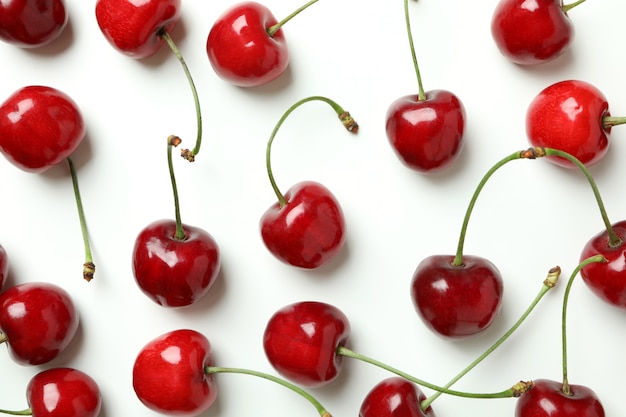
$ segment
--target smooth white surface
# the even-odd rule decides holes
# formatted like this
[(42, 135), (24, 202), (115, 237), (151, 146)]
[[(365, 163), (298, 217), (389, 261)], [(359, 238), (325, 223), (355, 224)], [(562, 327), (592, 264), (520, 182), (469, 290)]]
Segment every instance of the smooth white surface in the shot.
[[(10, 255), (10, 285), (32, 281), (51, 281), (69, 290), (80, 310), (81, 328), (69, 351), (45, 367), (23, 367), (13, 363), (3, 348), (0, 357), (0, 409), (25, 409), (25, 386), (37, 371), (53, 366), (73, 366), (90, 374), (102, 388), (104, 417), (157, 415), (140, 404), (131, 387), (131, 367), (138, 350), (149, 340), (166, 331), (186, 327), (203, 332), (212, 343), (217, 364), (275, 373), (265, 358), (260, 340), (267, 320), (278, 308), (301, 299), (330, 302), (344, 311), (352, 323), (351, 348), (434, 383), (444, 384), (507, 330), (536, 294), (549, 268), (559, 264), (563, 270), (561, 285), (548, 295), (516, 335), (454, 387), (479, 392), (500, 391), (523, 379), (561, 379), (560, 312), (564, 283), (576, 265), (583, 245), (604, 227), (590, 189), (580, 172), (566, 171), (543, 161), (515, 161), (496, 173), (481, 193), (470, 222), (464, 252), (488, 258), (500, 268), (506, 284), (502, 311), (494, 326), (478, 338), (452, 344), (430, 333), (416, 316), (408, 293), (412, 272), (422, 258), (437, 253), (454, 254), (464, 211), (480, 178), (498, 159), (528, 146), (524, 131), (525, 108), (542, 87), (564, 79), (579, 78), (594, 84), (607, 95), (613, 115), (626, 115), (623, 54), (619, 50), (626, 2), (590, 1), (569, 12), (577, 32), (570, 51), (555, 62), (532, 68), (515, 67), (498, 54), (488, 27), (496, 1), (411, 2), (411, 20), (425, 89), (449, 89), (463, 101), (467, 112), (466, 145), (459, 161), (443, 174), (427, 178), (406, 169), (393, 154), (384, 133), (385, 108), (398, 97), (418, 91), (404, 25), (403, 2), (320, 1), (283, 28), (291, 50), (291, 66), (279, 81), (259, 89), (232, 88), (213, 73), (205, 54), (206, 37), (213, 22), (233, 1), (184, 1), (181, 21), (172, 34), (187, 61), (198, 88), (204, 117), (204, 145), (193, 166), (175, 159), (183, 221), (207, 229), (220, 245), (223, 267), (217, 285), (197, 306), (178, 310), (163, 309), (146, 298), (135, 285), (130, 266), (134, 237), (149, 222), (174, 215), (166, 161), (165, 138), (175, 132), (191, 147), (196, 127), (192, 98), (179, 63), (165, 46), (154, 58), (138, 62), (113, 50), (97, 28), (93, 1), (69, 1), (70, 23), (60, 40), (41, 50), (23, 50), (0, 43), (0, 98), (29, 83), (51, 85), (71, 95), (82, 109), (89, 133), (75, 156), (97, 271), (95, 280), (87, 284), (80, 277), (83, 249), (70, 179), (64, 166), (40, 175), (25, 173), (0, 159), (2, 206), (0, 241)], [(319, 271), (299, 271), (280, 263), (263, 247), (258, 230), (259, 217), (275, 199), (265, 172), (265, 145), (274, 125), (291, 103), (310, 95), (327, 95), (349, 110), (362, 127), (356, 138), (344, 132), (326, 105), (312, 103), (297, 109), (283, 126), (273, 146), (273, 170), (282, 189), (306, 178), (324, 183), (341, 201), (348, 226), (347, 245), (341, 257)], [(602, 400), (607, 415), (619, 416), (623, 408), (619, 382), (624, 369), (624, 313), (599, 301), (578, 278), (574, 285), (569, 306), (569, 382), (592, 387)], [(269, 382), (238, 375), (220, 375), (218, 402), (203, 416), (315, 415), (315, 410), (299, 396)], [(313, 392), (335, 417), (357, 415), (365, 394), (389, 373), (348, 358), (337, 382)], [(615, 127), (608, 156), (592, 170), (612, 221), (621, 220), (626, 212), (623, 190), (626, 129)], [(514, 415), (515, 399), (477, 400), (441, 396), (433, 405), (437, 415)], [(279, 19), (294, 10), (300, 2), (264, 1)]]

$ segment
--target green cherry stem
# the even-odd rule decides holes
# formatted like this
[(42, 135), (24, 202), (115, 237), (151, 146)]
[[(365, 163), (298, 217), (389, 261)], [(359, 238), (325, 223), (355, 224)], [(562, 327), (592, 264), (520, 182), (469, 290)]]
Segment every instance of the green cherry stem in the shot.
[(186, 149), (181, 149), (181, 156), (190, 162), (194, 161), (196, 156), (200, 150), (202, 139), (202, 118), (199, 98), (197, 90), (189, 69), (179, 49), (167, 31), (163, 27), (158, 33), (161, 38), (166, 42), (179, 61), (183, 69), (192, 92), (196, 112), (197, 126), (197, 136), (195, 146), (192, 150)]
[(601, 255), (596, 255), (585, 259), (578, 265), (572, 273), (568, 281), (564, 294), (562, 308), (562, 321), (561, 325), (562, 337), (562, 367), (563, 377), (562, 390), (565, 395), (572, 395), (568, 379), (567, 350), (567, 343), (566, 320), (569, 296), (574, 279), (579, 273), (581, 269), (587, 265), (592, 263), (607, 262), (606, 258)]
[(459, 391), (453, 390), (440, 386), (431, 383), (415, 377), (407, 373), (389, 365), (367, 356), (353, 351), (344, 346), (337, 347), (337, 354), (367, 363), (392, 373), (416, 384), (430, 389), (450, 395), (467, 398), (484, 399), (507, 398), (518, 397), (533, 387), (533, 382), (520, 381), (510, 388), (499, 392), (491, 393), (479, 393)]
[[(544, 280), (541, 288), (531, 303), (510, 329), (506, 332), (482, 354), (469, 365), (447, 383), (442, 387), (448, 389), (455, 383), (468, 373), (487, 357), (494, 351), (517, 330), (530, 314), (549, 290), (555, 287), (558, 282), (561, 271), (560, 267), (557, 266), (549, 270), (547, 277)], [(442, 392), (437, 392), (421, 402), (420, 406), (424, 411), (440, 396)]]
[(83, 265), (83, 278), (88, 282), (94, 278), (95, 270), (88, 234), (82, 200), (79, 188), (77, 174), (73, 162), (71, 158), (67, 158), (68, 163), (73, 186), (73, 189), (77, 207), (83, 240), (85, 255), (85, 261)]
[(18, 411), (12, 411), (0, 409), (0, 414), (16, 415), (23, 416), (31, 416), (32, 414), (32, 409), (29, 408), (24, 410)]
[(408, 0), (404, 0), (404, 9), (406, 29), (408, 37), (411, 54), (416, 75), (418, 84), (418, 101), (426, 100), (426, 95), (423, 86), (420, 72), (417, 58), (415, 50), (414, 41), (412, 33), (409, 12)]
[(278, 131), (289, 115), (296, 109), (303, 104), (313, 101), (321, 101), (327, 103), (335, 112), (346, 129), (350, 132), (356, 134), (358, 131), (358, 125), (349, 112), (345, 111), (341, 106), (334, 101), (326, 97), (320, 96), (311, 96), (300, 100), (295, 103), (284, 113), (275, 126), (268, 141), (266, 149), (266, 167), (270, 183), (278, 199), (281, 208), (288, 204), (286, 199), (279, 189), (275, 181), (271, 166), (271, 148), (275, 137)]
[(167, 145), (167, 155), (168, 165), (174, 200), (175, 210), (175, 219), (176, 227), (175, 238), (182, 241), (186, 239), (186, 235), (184, 231), (182, 226), (182, 222), (180, 212), (180, 206), (178, 192), (174, 170), (172, 156), (172, 148), (177, 146), (181, 143), (181, 139), (174, 135), (168, 136)]
[(316, 409), (321, 417), (331, 417), (331, 415), (321, 403), (309, 393), (303, 389), (285, 380), (270, 374), (248, 369), (224, 367), (206, 366), (204, 369), (205, 374), (230, 373), (249, 375), (272, 381), (289, 389), (300, 395), (310, 402)]
[(301, 12), (319, 0), (311, 0), (297, 9), (285, 18), (284, 19), (268, 28), (267, 27), (267, 32), (270, 37), (273, 37), (277, 31), (281, 29), (283, 26), (285, 24)]
[(572, 9), (577, 6), (585, 2), (587, 0), (579, 0), (572, 3), (566, 5), (562, 5), (561, 9), (565, 14)]
[(602, 124), (604, 129), (609, 129), (615, 126), (626, 124), (626, 117), (625, 117), (606, 116), (602, 118)]

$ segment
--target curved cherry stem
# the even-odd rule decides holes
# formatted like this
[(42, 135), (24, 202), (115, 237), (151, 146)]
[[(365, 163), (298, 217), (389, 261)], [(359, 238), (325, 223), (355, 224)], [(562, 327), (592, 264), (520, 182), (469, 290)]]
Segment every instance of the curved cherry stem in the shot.
[(266, 29), (269, 36), (273, 37), (277, 31), (281, 29), (283, 26), (285, 24), (301, 12), (319, 0), (310, 0), (305, 4), (297, 9), (285, 18), (270, 27)]
[[(561, 268), (557, 266), (549, 270), (547, 277), (544, 280), (540, 290), (531, 303), (524, 312), (512, 326), (494, 343), (482, 354), (463, 370), (442, 387), (448, 389), (455, 383), (468, 373), (494, 351), (517, 330), (530, 314), (549, 290), (555, 287), (558, 282), (561, 272)], [(441, 394), (441, 392), (437, 392), (421, 402), (420, 407), (425, 411)]]
[(175, 211), (175, 216), (176, 230), (174, 238), (181, 241), (186, 239), (186, 235), (183, 229), (180, 211), (180, 206), (177, 187), (172, 158), (172, 148), (178, 146), (182, 141), (179, 137), (172, 135), (168, 137), (167, 144), (167, 154), (168, 166), (174, 199)]
[(510, 388), (500, 392), (492, 393), (478, 393), (459, 391), (453, 390), (424, 381), (396, 368), (374, 359), (353, 351), (343, 346), (337, 347), (337, 354), (359, 360), (363, 362), (371, 364), (401, 377), (418, 385), (440, 392), (450, 395), (467, 398), (484, 399), (507, 398), (518, 397), (533, 387), (533, 382), (520, 381)]
[(181, 156), (190, 162), (194, 161), (196, 156), (200, 150), (202, 139), (202, 118), (199, 98), (197, 90), (189, 69), (179, 49), (167, 31), (163, 27), (158, 33), (167, 44), (175, 55), (182, 66), (191, 89), (195, 106), (197, 123), (197, 136), (195, 146), (192, 150), (186, 149), (181, 149)]
[(581, 269), (587, 265), (592, 263), (607, 262), (607, 259), (601, 255), (596, 255), (585, 259), (578, 265), (572, 273), (568, 281), (564, 294), (562, 309), (562, 322), (561, 326), (562, 334), (562, 361), (563, 377), (562, 390), (565, 395), (572, 395), (568, 379), (567, 352), (567, 343), (566, 320), (569, 296), (574, 279), (579, 273)]
[(358, 131), (358, 125), (349, 112), (345, 111), (341, 106), (334, 101), (326, 97), (320, 96), (311, 96), (298, 101), (290, 107), (288, 109), (282, 116), (274, 128), (268, 141), (266, 149), (266, 165), (267, 171), (271, 185), (278, 199), (281, 208), (287, 204), (287, 200), (278, 188), (274, 178), (271, 166), (271, 146), (278, 131), (289, 115), (297, 108), (303, 104), (312, 101), (321, 101), (327, 103), (335, 111), (345, 128), (350, 132), (356, 134)]
[(587, 0), (579, 0), (570, 4), (564, 5), (563, 4), (561, 8), (564, 13), (566, 13), (575, 7), (585, 2)]
[(82, 200), (80, 193), (76, 171), (73, 162), (70, 157), (66, 159), (68, 163), (73, 186), (73, 189), (77, 207), (85, 252), (85, 261), (83, 265), (83, 278), (88, 282), (94, 278), (95, 270), (95, 266), (92, 255), (86, 223)]
[(426, 99), (426, 95), (423, 86), (417, 58), (415, 50), (414, 41), (412, 33), (409, 12), (408, 0), (404, 0), (404, 8), (406, 29), (408, 37), (410, 49), (418, 84), (418, 101), (422, 101)]
[(331, 417), (331, 415), (321, 403), (309, 393), (303, 389), (281, 378), (265, 373), (248, 369), (224, 367), (206, 366), (204, 369), (205, 374), (232, 373), (250, 375), (271, 381), (283, 386), (291, 390), (300, 395), (310, 402), (316, 409), (321, 417)]
[(32, 409), (29, 408), (24, 410), (18, 411), (13, 411), (0, 409), (0, 414), (16, 415), (25, 416), (30, 416), (34, 413), (32, 413)]

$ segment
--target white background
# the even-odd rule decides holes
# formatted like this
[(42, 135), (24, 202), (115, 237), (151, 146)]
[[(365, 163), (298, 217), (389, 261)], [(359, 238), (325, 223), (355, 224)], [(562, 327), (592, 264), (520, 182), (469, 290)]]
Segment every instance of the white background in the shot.
[[(550, 293), (513, 337), (454, 387), (471, 391), (498, 392), (523, 379), (561, 379), (560, 312), (564, 283), (576, 265), (582, 246), (604, 227), (589, 186), (580, 172), (561, 169), (543, 160), (511, 162), (492, 177), (480, 196), (469, 224), (465, 252), (491, 259), (503, 273), (505, 292), (501, 314), (489, 330), (477, 338), (454, 343), (439, 338), (426, 329), (414, 311), (409, 294), (410, 277), (420, 260), (432, 254), (454, 254), (465, 209), (479, 180), (494, 163), (510, 153), (528, 147), (524, 129), (525, 107), (541, 89), (556, 81), (573, 78), (591, 82), (606, 94), (613, 116), (626, 115), (623, 44), (626, 3), (619, 1), (589, 1), (569, 12), (577, 33), (569, 51), (555, 62), (527, 69), (507, 62), (496, 50), (488, 27), (496, 1), (422, 1), (410, 3), (412, 26), (425, 89), (449, 89), (463, 101), (467, 112), (466, 146), (455, 166), (440, 175), (425, 177), (402, 166), (389, 146), (384, 129), (386, 108), (395, 98), (418, 92), (404, 24), (403, 2), (320, 1), (283, 28), (292, 54), (289, 69), (277, 82), (256, 89), (233, 88), (214, 74), (206, 57), (205, 42), (212, 23), (233, 1), (184, 1), (181, 20), (172, 35), (186, 59), (198, 87), (204, 118), (204, 142), (194, 165), (174, 159), (184, 222), (204, 228), (216, 238), (222, 254), (222, 273), (208, 296), (191, 308), (172, 310), (158, 306), (138, 291), (131, 272), (131, 252), (136, 234), (151, 221), (174, 216), (165, 145), (168, 134), (177, 133), (190, 148), (197, 132), (193, 102), (181, 66), (166, 46), (155, 57), (138, 62), (117, 52), (106, 42), (96, 23), (93, 1), (67, 1), (71, 21), (59, 40), (39, 50), (24, 50), (0, 43), (0, 98), (30, 83), (48, 85), (66, 92), (80, 105), (89, 133), (75, 156), (97, 272), (91, 284), (81, 280), (83, 248), (70, 179), (65, 164), (40, 175), (25, 173), (0, 159), (1, 192), (0, 241), (10, 255), (9, 285), (44, 280), (63, 286), (73, 297), (82, 317), (79, 333), (68, 351), (46, 366), (26, 367), (13, 363), (5, 349), (0, 352), (0, 409), (26, 409), (25, 388), (32, 375), (51, 366), (73, 366), (90, 374), (99, 383), (103, 398), (102, 417), (157, 415), (140, 404), (131, 387), (131, 367), (140, 347), (163, 332), (184, 327), (202, 331), (212, 343), (217, 365), (240, 367), (275, 373), (263, 354), (262, 333), (271, 314), (288, 303), (313, 299), (334, 304), (348, 315), (352, 326), (350, 347), (433, 383), (444, 384), (507, 330), (534, 297), (551, 266), (562, 266), (562, 284)], [(325, 183), (341, 202), (348, 226), (347, 245), (339, 257), (319, 271), (301, 271), (280, 263), (265, 249), (258, 232), (258, 220), (275, 198), (265, 172), (265, 145), (276, 121), (292, 103), (309, 95), (327, 95), (349, 110), (362, 127), (356, 138), (345, 132), (325, 103), (309, 103), (292, 114), (278, 134), (273, 149), (273, 168), (282, 190), (303, 179)], [(626, 335), (623, 312), (598, 300), (578, 278), (572, 290), (569, 313), (570, 382), (594, 388), (609, 415), (619, 415), (623, 409), (620, 378), (626, 369), (623, 352)], [(272, 383), (240, 375), (219, 375), (219, 399), (203, 416), (315, 415), (315, 411), (303, 398)], [(389, 373), (347, 358), (339, 380), (313, 392), (334, 416), (355, 416), (366, 393)], [(613, 223), (626, 216), (623, 188), (626, 128), (615, 127), (607, 156), (592, 170)], [(433, 405), (437, 415), (514, 415), (515, 399), (477, 400), (441, 396)], [(264, 2), (280, 20), (301, 3), (269, 0)]]

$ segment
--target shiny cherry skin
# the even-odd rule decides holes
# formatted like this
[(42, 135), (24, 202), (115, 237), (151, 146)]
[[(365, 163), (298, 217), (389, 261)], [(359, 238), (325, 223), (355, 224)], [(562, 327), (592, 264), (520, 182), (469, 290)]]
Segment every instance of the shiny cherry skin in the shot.
[(424, 412), (420, 406), (421, 402), (426, 399), (425, 395), (417, 385), (403, 378), (394, 376), (385, 379), (378, 383), (366, 396), (360, 408), (359, 417), (435, 417), (435, 413), (430, 405)]
[(534, 380), (534, 387), (529, 391), (523, 394), (517, 401), (515, 411), (515, 417), (605, 417), (604, 409), (600, 401), (594, 391), (587, 387), (578, 385), (570, 385), (571, 391), (571, 395), (565, 394), (562, 389), (563, 386), (561, 382), (543, 379)]
[(63, 367), (44, 370), (33, 377), (27, 387), (27, 398), (33, 417), (97, 417), (100, 413), (102, 402), (100, 390), (95, 380), (85, 373), (76, 369)]
[(337, 354), (337, 347), (347, 345), (350, 333), (350, 324), (344, 313), (334, 306), (325, 303), (313, 301), (304, 301), (288, 305), (275, 312), (267, 323), (263, 337), (263, 345), (266, 356), (271, 365), (283, 376), (294, 383), (308, 387), (318, 387), (328, 384), (337, 378), (343, 366), (343, 356)]
[(464, 339), (478, 334), (486, 329), (495, 319), (500, 311), (503, 291), (503, 281), (500, 273), (496, 266), (484, 258), (468, 255), (463, 256), (463, 266), (453, 265), (454, 255), (433, 255), (422, 260), (415, 270), (411, 284), (411, 297), (416, 311), (425, 324), (434, 332), (444, 338), (451, 339)]
[(53, 87), (32, 85), (19, 89), (0, 105), (0, 152), (12, 163), (24, 171), (36, 173), (42, 172), (63, 161), (72, 154), (84, 138), (86, 130), (83, 118), (77, 105), (68, 95)]
[(46, 45), (60, 36), (68, 21), (68, 15), (64, 0), (11, 0), (0, 2), (0, 40), (22, 48), (32, 48)]
[(626, 259), (626, 221), (621, 221), (612, 225), (612, 229), (622, 240), (621, 244), (613, 247), (610, 243), (608, 232), (604, 230), (591, 238), (584, 247), (581, 253), (580, 261), (594, 255), (601, 254), (606, 258), (608, 262), (598, 263), (592, 263), (582, 268), (580, 273), (583, 280), (590, 289), (601, 299), (612, 305), (626, 310), (626, 265), (623, 260)]
[(562, 55), (570, 45), (574, 36), (574, 28), (569, 18), (562, 8), (563, 0), (500, 0), (492, 16), (491, 27), (492, 36), (501, 54), (514, 63), (522, 65), (535, 65), (553, 60)]
[(8, 271), (9, 265), (8, 256), (6, 251), (2, 245), (0, 245), (0, 290), (1, 292), (8, 275)]
[[(526, 119), (526, 132), (530, 143), (534, 146), (554, 148), (564, 151), (576, 157), (586, 166), (590, 166), (598, 162), (606, 154), (609, 144), (608, 138), (611, 129), (604, 126), (603, 119), (610, 116), (608, 101), (602, 92), (592, 85), (586, 82), (578, 80), (564, 80), (551, 85), (542, 90), (531, 102), (527, 110)], [(559, 157), (548, 157), (549, 161), (564, 167), (576, 167), (570, 161)]]
[(69, 346), (77, 331), (79, 323), (79, 317), (78, 312), (69, 294), (63, 289), (54, 284), (42, 282), (30, 282), (13, 286), (0, 293), (0, 331), (6, 338), (11, 356), (14, 361), (22, 365), (39, 365), (47, 363), (56, 358)]
[(267, 30), (278, 22), (268, 8), (261, 4), (249, 1), (236, 4), (223, 13), (215, 22), (208, 35), (206, 45), (207, 56), (211, 65), (218, 76), (234, 85), (242, 87), (254, 87), (269, 83), (279, 77), (286, 69), (289, 63), (289, 52), (282, 29), (278, 29), (271, 37)]
[(278, 202), (269, 207), (260, 219), (260, 228), (262, 239), (267, 248), (275, 257), (288, 264), (305, 269), (315, 269), (327, 263), (339, 253), (345, 242), (345, 220), (343, 212), (339, 203), (332, 193), (323, 185), (312, 181), (303, 181), (290, 188), (284, 195), (288, 203), (281, 208)]
[(132, 382), (135, 393), (141, 402), (148, 408), (159, 413), (166, 415), (190, 417), (200, 415), (213, 404), (217, 396), (217, 387), (212, 375), (204, 373), (205, 367), (212, 366), (213, 362), (210, 343), (206, 337), (197, 331), (188, 329), (178, 329), (161, 335), (147, 343), (140, 351), (135, 360), (132, 373)]
[(181, 0), (146, 0), (142, 1), (128, 0), (97, 0), (95, 10), (97, 22), (101, 31), (109, 43), (120, 52), (135, 59), (147, 58), (155, 54), (165, 42), (159, 34), (162, 29), (171, 32), (177, 23), (180, 17)]
[(132, 258), (133, 273), (137, 284), (144, 294), (157, 304), (166, 307), (183, 307), (193, 304), (205, 296), (216, 281), (220, 268), (220, 253), (217, 244), (211, 235), (200, 228), (182, 224), (187, 239), (181, 240), (176, 238), (176, 221), (167, 219), (153, 222), (143, 229), (136, 238)]
[(400, 98), (393, 102), (387, 110), (386, 119), (386, 133), (389, 141), (400, 161), (410, 168), (422, 173), (435, 173), (448, 167), (457, 159), (463, 146), (463, 138), (465, 126), (465, 110), (461, 101), (453, 94), (444, 90), (433, 90), (426, 93), (426, 99), (420, 101), (417, 95), (408, 95)]

